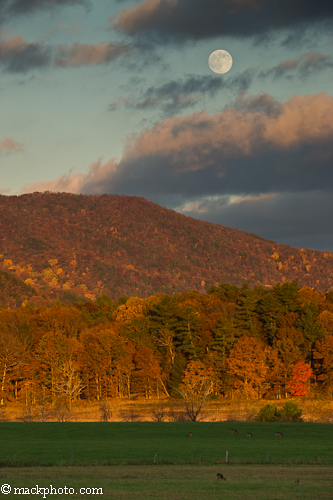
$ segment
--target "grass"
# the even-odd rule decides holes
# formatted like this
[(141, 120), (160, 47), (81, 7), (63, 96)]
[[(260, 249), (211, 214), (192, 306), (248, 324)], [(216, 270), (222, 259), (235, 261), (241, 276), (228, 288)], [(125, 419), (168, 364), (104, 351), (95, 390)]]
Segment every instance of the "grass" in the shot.
[[(23, 487), (31, 489), (37, 485), (41, 488), (65, 488), (74, 488), (75, 495), (53, 494), (45, 498), (61, 498), (74, 499), (97, 498), (101, 495), (80, 495), (80, 488), (102, 488), (104, 498), (119, 500), (148, 500), (152, 498), (166, 500), (213, 500), (217, 499), (238, 500), (287, 500), (291, 499), (318, 500), (333, 500), (333, 481), (332, 468), (319, 466), (306, 467), (300, 466), (291, 467), (271, 466), (167, 466), (156, 466), (85, 467), (0, 469), (0, 485), (11, 484), (12, 492), (5, 498), (18, 498), (14, 493), (14, 488)], [(222, 472), (227, 478), (226, 482), (217, 481), (216, 472)], [(295, 479), (300, 479), (299, 487), (295, 487)], [(36, 496), (25, 495), (25, 498), (35, 498)], [(43, 494), (37, 497), (43, 498)]]
[[(251, 423), (211, 422), (191, 423), (156, 423), (148, 422), (126, 423), (117, 422), (113, 423), (0, 423), (0, 466), (36, 466), (40, 465), (65, 466), (70, 464), (72, 458), (72, 465), (153, 465), (219, 465), (225, 462), (226, 450), (228, 450), (230, 465), (252, 464), (289, 465), (308, 465), (312, 464), (333, 466), (333, 425), (327, 424)], [(231, 435), (230, 430), (235, 426), (241, 435)], [(276, 430), (283, 432), (285, 438), (275, 437)], [(252, 432), (253, 438), (246, 438), (246, 432)], [(191, 430), (193, 437), (187, 438)]]

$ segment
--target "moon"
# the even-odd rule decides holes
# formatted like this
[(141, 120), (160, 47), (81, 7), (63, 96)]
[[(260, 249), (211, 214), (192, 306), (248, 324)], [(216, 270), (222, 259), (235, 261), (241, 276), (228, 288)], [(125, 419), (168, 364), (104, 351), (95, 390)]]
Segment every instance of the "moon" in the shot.
[(216, 50), (210, 54), (208, 61), (208, 65), (213, 72), (219, 74), (223, 74), (227, 72), (231, 69), (233, 62), (232, 55), (231, 57), (230, 53), (224, 50)]

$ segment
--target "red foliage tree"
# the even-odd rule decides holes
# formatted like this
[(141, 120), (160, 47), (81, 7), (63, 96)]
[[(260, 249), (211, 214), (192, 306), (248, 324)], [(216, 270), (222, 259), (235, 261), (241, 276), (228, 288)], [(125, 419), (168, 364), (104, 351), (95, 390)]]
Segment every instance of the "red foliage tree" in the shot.
[(309, 387), (308, 382), (310, 378), (313, 374), (312, 368), (306, 362), (300, 361), (294, 365), (293, 370), (293, 374), (292, 378), (288, 384), (287, 387), (288, 392), (295, 396), (306, 396), (309, 391)]

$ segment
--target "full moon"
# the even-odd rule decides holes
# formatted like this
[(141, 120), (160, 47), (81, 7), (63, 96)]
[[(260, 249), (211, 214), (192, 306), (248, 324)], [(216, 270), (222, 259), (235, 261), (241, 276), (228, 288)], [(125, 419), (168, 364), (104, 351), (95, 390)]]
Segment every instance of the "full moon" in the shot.
[(208, 61), (209, 66), (212, 71), (218, 74), (223, 74), (227, 72), (231, 69), (233, 62), (232, 58), (229, 52), (228, 52), (224, 50), (216, 50), (210, 54)]

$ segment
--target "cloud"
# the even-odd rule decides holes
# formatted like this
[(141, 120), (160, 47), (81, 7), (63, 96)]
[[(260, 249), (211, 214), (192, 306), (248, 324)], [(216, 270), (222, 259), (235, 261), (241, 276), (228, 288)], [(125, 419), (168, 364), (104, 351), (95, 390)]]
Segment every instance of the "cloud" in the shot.
[(331, 0), (270, 0), (145, 0), (137, 6), (121, 10), (119, 14), (110, 18), (111, 25), (130, 36), (142, 35), (157, 40), (172, 40), (189, 39), (196, 40), (213, 38), (219, 36), (230, 36), (240, 38), (255, 37), (264, 35), (274, 30), (295, 30), (320, 23), (326, 23), (333, 18), (333, 5)]
[(86, 5), (88, 1), (84, 0), (0, 0), (0, 12), (7, 17), (17, 15), (23, 15), (34, 13), (39, 10), (52, 9), (56, 7), (68, 6), (75, 5)]
[(177, 207), (177, 211), (189, 216), (250, 232), (275, 241), (289, 245), (305, 248), (315, 248), (321, 250), (333, 251), (333, 220), (326, 215), (333, 212), (333, 199), (332, 194), (315, 190), (306, 192), (294, 193), (275, 193), (256, 196), (247, 196), (235, 199), (227, 196), (206, 197), (198, 201)]
[(22, 193), (31, 192), (41, 192), (45, 191), (60, 192), (65, 192), (78, 193), (81, 191), (82, 185), (84, 181), (88, 177), (84, 174), (78, 173), (72, 175), (71, 170), (70, 173), (63, 175), (57, 179), (50, 181), (42, 181), (35, 183), (28, 183), (23, 186), (21, 190)]
[(72, 66), (107, 64), (117, 58), (134, 53), (134, 48), (126, 44), (118, 43), (109, 43), (101, 42), (94, 45), (75, 43), (70, 46), (65, 44), (58, 45), (56, 56), (54, 62), (56, 66)]
[(20, 192), (24, 193), (37, 191), (41, 192), (45, 191), (62, 192), (81, 193), (85, 183), (94, 180), (98, 171), (99, 182), (106, 180), (105, 175), (109, 176), (112, 175), (112, 171), (116, 169), (116, 163), (114, 159), (109, 160), (102, 168), (102, 160), (100, 159), (90, 166), (88, 174), (79, 173), (73, 174), (71, 170), (69, 174), (65, 174), (57, 179), (50, 181), (42, 181), (35, 183), (28, 183), (23, 186)]
[(20, 152), (24, 151), (24, 147), (23, 144), (16, 141), (10, 137), (7, 137), (0, 141), (0, 152), (12, 153), (15, 152)]
[(28, 43), (22, 36), (14, 36), (0, 42), (0, 64), (4, 67), (6, 71), (13, 72), (25, 72), (31, 69), (47, 67), (51, 61), (51, 50), (41, 42)]
[(248, 96), (245, 92), (241, 92), (236, 98), (232, 104), (232, 107), (237, 110), (242, 112), (251, 113), (261, 112), (262, 113), (269, 117), (277, 117), (282, 112), (283, 104), (268, 94), (264, 93), (258, 95)]
[(87, 173), (65, 175), (54, 181), (23, 186), (22, 192), (49, 190), (91, 194), (114, 193), (141, 196), (194, 217), (249, 231), (287, 244), (333, 251), (333, 223), (328, 215), (333, 210), (333, 146), (333, 97), (323, 93), (295, 96), (284, 102), (280, 102), (266, 94), (252, 96), (240, 95), (231, 106), (216, 114), (196, 113), (186, 116), (167, 118), (146, 129), (128, 141), (119, 162), (114, 159), (104, 162), (100, 159), (91, 165)]
[(121, 105), (125, 105), (126, 107), (141, 110), (152, 108), (161, 110), (164, 115), (169, 116), (179, 113), (184, 110), (192, 107), (202, 100), (206, 94), (213, 98), (220, 90), (227, 90), (235, 92), (242, 92), (248, 90), (252, 82), (254, 71), (249, 69), (233, 77), (225, 78), (210, 76), (187, 75), (184, 79), (172, 80), (160, 86), (151, 86), (142, 94), (138, 100), (126, 98), (120, 98), (109, 105), (109, 111), (113, 111)]
[[(333, 131), (333, 98), (324, 93), (295, 96), (282, 104), (266, 94), (247, 98), (243, 95), (230, 107), (212, 116), (202, 112), (186, 116), (167, 118), (142, 132), (127, 143), (119, 164), (112, 160), (104, 164), (100, 161), (81, 177), (76, 192), (94, 193), (113, 192), (145, 196), (156, 201), (176, 199), (178, 204), (183, 200), (192, 200), (204, 196), (225, 195), (250, 196), (280, 192), (304, 192), (315, 189), (327, 191), (332, 189)], [(61, 182), (72, 183), (71, 176)]]
[(271, 68), (260, 72), (258, 77), (265, 77), (270, 76), (276, 79), (277, 78), (285, 77), (290, 78), (296, 76), (304, 78), (308, 76), (314, 72), (318, 72), (329, 68), (333, 68), (333, 57), (316, 51), (312, 51), (301, 55), (297, 58), (286, 60)]
[(114, 111), (123, 106), (129, 106), (131, 99), (130, 97), (123, 97), (121, 96), (115, 101), (109, 104), (108, 109), (108, 111)]
[(41, 41), (30, 43), (21, 36), (15, 36), (6, 39), (0, 42), (0, 63), (6, 71), (15, 73), (22, 72), (27, 72), (34, 69), (39, 69), (52, 66), (68, 67), (73, 66), (107, 64), (119, 58), (135, 54), (135, 50), (132, 46), (120, 43), (107, 43), (103, 42), (93, 45), (75, 43), (71, 45), (67, 45), (63, 44), (56, 47), (47, 46)]
[(183, 95), (178, 93), (174, 93), (165, 99), (152, 95), (147, 97), (143, 100), (136, 103), (135, 108), (139, 110), (141, 109), (144, 110), (148, 108), (160, 108), (164, 115), (170, 116), (171, 115), (177, 114), (184, 110), (195, 106), (200, 100), (201, 102), (203, 96), (199, 94), (197, 95)]
[[(255, 66), (233, 76), (226, 75), (222, 78), (211, 75), (196, 75), (190, 74), (181, 79), (169, 81), (160, 85), (150, 86), (137, 97), (120, 97), (108, 106), (108, 111), (114, 111), (123, 106), (129, 109), (143, 110), (150, 109), (160, 110), (164, 116), (171, 116), (178, 115), (186, 109), (192, 108), (198, 104), (205, 96), (214, 97), (221, 91), (228, 91), (239, 95), (233, 104), (236, 108), (250, 111), (254, 106), (258, 112), (260, 108), (268, 114), (277, 113), (280, 109), (280, 104), (270, 96), (266, 94), (243, 99), (245, 92), (249, 90), (255, 79), (269, 77), (275, 79), (286, 77), (291, 78), (305, 78), (313, 72), (317, 73), (333, 67), (333, 57), (319, 52), (313, 51), (301, 55), (297, 58), (284, 61), (273, 67), (259, 71)], [(143, 83), (134, 82), (132, 86), (136, 88), (142, 87)]]

